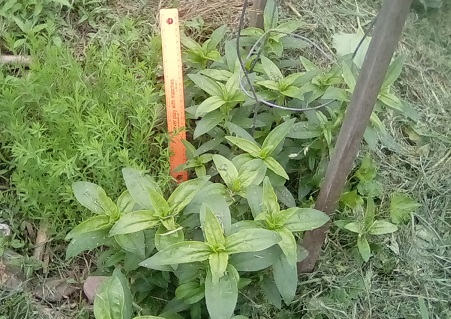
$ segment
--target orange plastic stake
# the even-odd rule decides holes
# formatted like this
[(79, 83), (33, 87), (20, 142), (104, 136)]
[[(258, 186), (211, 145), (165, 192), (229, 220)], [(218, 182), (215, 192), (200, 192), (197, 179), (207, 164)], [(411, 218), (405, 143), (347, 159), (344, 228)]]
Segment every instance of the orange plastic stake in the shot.
[(179, 183), (188, 180), (188, 173), (185, 171), (174, 172), (179, 165), (186, 163), (186, 149), (181, 140), (186, 139), (185, 124), (184, 89), (183, 82), (182, 63), (180, 41), (180, 34), (178, 13), (178, 9), (160, 9), (160, 23), (162, 42), (162, 48), (164, 75), (168, 131), (172, 138), (170, 142), (170, 153), (171, 151), (170, 162), (171, 174)]

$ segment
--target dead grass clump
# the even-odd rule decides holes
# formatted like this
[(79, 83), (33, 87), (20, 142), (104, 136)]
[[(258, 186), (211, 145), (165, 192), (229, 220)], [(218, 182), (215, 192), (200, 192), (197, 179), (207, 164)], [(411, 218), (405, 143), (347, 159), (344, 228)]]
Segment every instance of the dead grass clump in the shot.
[[(147, 19), (152, 24), (156, 23), (158, 19), (159, 10), (163, 8), (178, 8), (181, 21), (186, 22), (194, 19), (201, 18), (209, 28), (216, 28), (222, 25), (226, 25), (234, 29), (238, 24), (243, 4), (243, 0), (218, 0), (214, 1), (208, 0), (166, 0), (154, 1), (146, 0), (142, 1), (126, 0), (114, 0), (113, 6), (118, 14), (122, 16), (127, 15), (142, 17)], [(249, 1), (249, 12), (251, 9), (252, 1)]]
[(179, 10), (180, 8), (180, 16), (183, 21), (188, 21), (200, 17), (206, 22), (206, 24), (214, 28), (224, 25), (231, 27), (237, 27), (243, 5), (243, 0), (218, 0), (214, 1), (208, 0), (180, 0)]

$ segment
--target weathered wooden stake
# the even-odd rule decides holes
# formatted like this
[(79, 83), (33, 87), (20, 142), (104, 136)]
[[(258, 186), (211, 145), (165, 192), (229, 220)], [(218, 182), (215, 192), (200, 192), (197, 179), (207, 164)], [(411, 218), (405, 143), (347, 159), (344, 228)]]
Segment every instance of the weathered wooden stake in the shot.
[(267, 0), (254, 0), (250, 16), (250, 26), (252, 27), (256, 27), (262, 29), (264, 28), (264, 17), (263, 15)]
[[(357, 155), (365, 130), (367, 126), (392, 57), (400, 37), (412, 0), (384, 0), (381, 10), (377, 18), (373, 37), (371, 41), (353, 94), (341, 128), (331, 160), (316, 203), (315, 208), (332, 216), (337, 207), (337, 203)], [(314, 268), (331, 223), (329, 223), (320, 228), (306, 233), (303, 239), (303, 247), (309, 251), (309, 256), (297, 265), (299, 273), (312, 272)]]
[(25, 56), (5, 55), (1, 55), (0, 58), (0, 64), (16, 64), (30, 65), (31, 63), (31, 57), (29, 56)]

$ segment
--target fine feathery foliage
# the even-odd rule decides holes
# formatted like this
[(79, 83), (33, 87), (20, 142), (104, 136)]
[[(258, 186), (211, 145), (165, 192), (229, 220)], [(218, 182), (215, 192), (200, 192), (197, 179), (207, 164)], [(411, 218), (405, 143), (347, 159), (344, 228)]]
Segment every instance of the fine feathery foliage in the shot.
[(163, 131), (164, 111), (161, 99), (160, 88), (153, 84), (154, 72), (147, 64), (139, 63), (130, 68), (131, 63), (116, 45), (101, 49), (93, 47), (87, 49), (85, 60), (81, 66), (67, 48), (53, 46), (37, 47), (30, 70), (20, 70), (20, 76), (10, 76), (5, 68), (0, 74), (0, 129), (2, 133), (3, 155), (8, 158), (12, 172), (10, 182), (21, 203), (21, 210), (27, 219), (51, 220), (49, 231), (63, 235), (68, 227), (78, 223), (86, 212), (73, 205), (72, 182), (79, 180), (92, 180), (104, 185), (109, 194), (119, 195), (123, 186), (120, 182), (120, 168), (127, 166), (145, 169), (158, 176), (164, 189), (169, 181), (168, 172), (167, 134)]

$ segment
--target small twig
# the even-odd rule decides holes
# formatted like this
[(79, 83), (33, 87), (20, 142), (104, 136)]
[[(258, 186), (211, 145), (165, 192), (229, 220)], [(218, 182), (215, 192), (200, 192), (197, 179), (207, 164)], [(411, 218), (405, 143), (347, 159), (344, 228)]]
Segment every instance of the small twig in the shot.
[(292, 10), (294, 14), (300, 18), (302, 18), (302, 16), (299, 11), (295, 8), (291, 2), (289, 2), (285, 4), (290, 8), (288, 9), (291, 9)]
[(35, 245), (35, 249), (33, 255), (36, 260), (43, 262), (43, 256), (45, 251), (45, 246), (48, 240), (47, 227), (47, 223), (43, 221), (40, 226), (37, 233)]
[(32, 60), (31, 61), (31, 56), (25, 56), (5, 55), (1, 55), (0, 58), (0, 64), (11, 64), (16, 63), (26, 65), (30, 65)]

